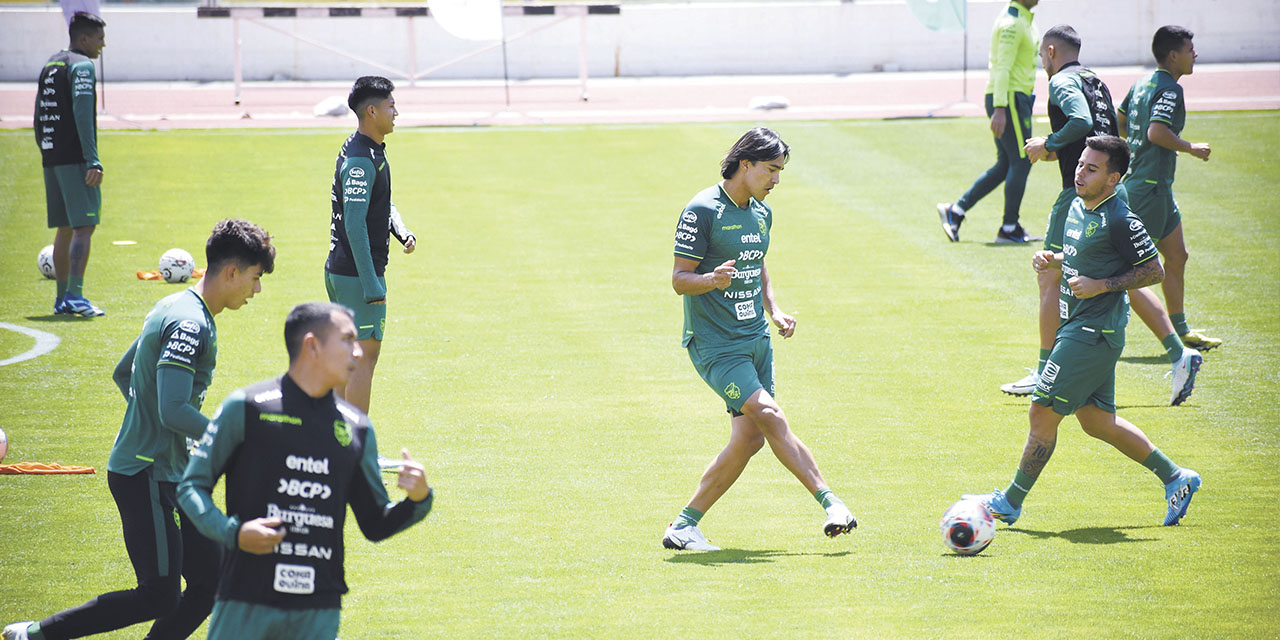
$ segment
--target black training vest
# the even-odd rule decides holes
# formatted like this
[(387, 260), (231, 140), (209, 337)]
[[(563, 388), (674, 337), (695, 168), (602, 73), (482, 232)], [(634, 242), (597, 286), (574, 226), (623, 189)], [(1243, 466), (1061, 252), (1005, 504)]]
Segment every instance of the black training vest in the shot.
[[(1093, 122), (1092, 128), (1085, 137), (1104, 135), (1118, 135), (1118, 122), (1113, 100), (1107, 87), (1095, 73), (1076, 62), (1072, 62), (1059, 69), (1058, 73), (1073, 73), (1079, 76), (1085, 98), (1089, 106)], [(1064, 190), (1074, 186), (1074, 175), (1079, 159), (1085, 148), (1085, 138), (1081, 138), (1066, 145), (1056, 152)], [(1065, 126), (1070, 118), (1056, 105), (1050, 100), (1048, 110), (1052, 131), (1057, 132)]]

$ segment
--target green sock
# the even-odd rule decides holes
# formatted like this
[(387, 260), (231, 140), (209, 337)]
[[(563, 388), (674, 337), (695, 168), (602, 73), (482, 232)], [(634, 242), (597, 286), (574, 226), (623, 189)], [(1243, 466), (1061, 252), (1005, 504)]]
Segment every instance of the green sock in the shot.
[(681, 528), (691, 526), (697, 526), (704, 513), (693, 508), (686, 506), (673, 522), (671, 526), (675, 528)]
[(1184, 346), (1177, 334), (1171, 332), (1160, 341), (1165, 348), (1170, 364), (1176, 364), (1182, 357)]
[(1051, 349), (1039, 349), (1039, 358), (1038, 362), (1037, 375), (1043, 372), (1043, 370), (1051, 352)]
[(1181, 468), (1174, 463), (1164, 454), (1157, 448), (1152, 451), (1142, 463), (1142, 465), (1150, 470), (1160, 479), (1163, 484), (1168, 484), (1176, 475)]
[(39, 622), (34, 622), (29, 625), (27, 631), (29, 640), (45, 640), (45, 637), (41, 631)]
[(1185, 317), (1185, 313), (1178, 313), (1176, 314), (1170, 314), (1170, 320), (1171, 320), (1176, 332), (1179, 336), (1184, 335), (1190, 331)]
[(1015, 508), (1020, 508), (1026, 497), (1036, 481), (1036, 479), (1027, 475), (1019, 469), (1015, 473), (1015, 477), (1005, 492), (1007, 498), (1011, 506)]
[(65, 294), (68, 288), (68, 282), (65, 280), (57, 280), (56, 283), (56, 298), (61, 299)]
[(78, 297), (82, 297), (83, 276), (70, 275), (67, 282), (66, 293)]
[(842, 500), (837, 497), (829, 488), (824, 487), (813, 493), (815, 498), (822, 506), (825, 509), (835, 504), (843, 504)]

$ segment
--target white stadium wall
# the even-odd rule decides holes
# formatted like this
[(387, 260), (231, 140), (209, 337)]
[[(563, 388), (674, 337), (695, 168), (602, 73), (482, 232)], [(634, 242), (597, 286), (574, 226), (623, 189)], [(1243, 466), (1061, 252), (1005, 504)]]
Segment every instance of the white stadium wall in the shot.
[[(515, 79), (578, 77), (580, 35), (585, 33), (589, 77), (853, 73), (871, 71), (960, 69), (963, 61), (963, 34), (930, 32), (913, 17), (904, 0), (856, 0), (852, 2), (799, 2), (623, 3), (619, 14), (589, 14), (584, 29), (576, 17), (507, 45), (511, 77)], [(1151, 65), (1150, 36), (1162, 24), (1180, 24), (1194, 30), (1201, 62), (1280, 61), (1280, 1), (1268, 0), (1043, 0), (1036, 11), (1036, 25), (1042, 32), (1057, 23), (1072, 23), (1084, 40), (1083, 60), (1095, 66)], [(345, 50), (375, 64), (358, 62), (241, 19), (243, 79), (247, 80), (347, 80), (362, 74), (396, 75), (376, 67), (424, 70), (478, 49), (486, 43), (462, 41), (447, 34), (432, 17), (279, 17), (255, 19), (287, 32)], [(234, 78), (232, 18), (198, 18), (196, 7), (106, 5), (102, 15), (108, 23), (104, 76), (113, 81), (225, 81)], [(0, 6), (0, 81), (34, 81), (46, 57), (66, 44), (64, 20), (57, 6)], [(1006, 2), (997, 0), (969, 0), (968, 67), (985, 70), (992, 19)], [(503, 77), (500, 52), (495, 49), (432, 73), (427, 79), (490, 79)], [(509, 7), (504, 23), (508, 36), (551, 23), (561, 15), (515, 15), (522, 9)]]

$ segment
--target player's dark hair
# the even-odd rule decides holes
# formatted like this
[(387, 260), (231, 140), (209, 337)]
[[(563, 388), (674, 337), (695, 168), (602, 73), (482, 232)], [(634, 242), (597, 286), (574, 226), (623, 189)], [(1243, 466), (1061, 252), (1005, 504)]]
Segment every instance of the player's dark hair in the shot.
[(70, 39), (74, 45), (75, 40), (81, 36), (95, 34), (97, 31), (105, 29), (106, 23), (102, 18), (91, 13), (83, 11), (75, 12), (68, 28)]
[(256, 265), (261, 266), (265, 273), (271, 273), (274, 268), (275, 249), (271, 242), (271, 236), (261, 228), (247, 220), (239, 219), (225, 219), (216, 223), (207, 241), (205, 250), (208, 275), (215, 274), (228, 264), (233, 263), (244, 270)]
[(363, 76), (356, 80), (348, 97), (347, 104), (357, 115), (361, 120), (364, 116), (364, 112), (369, 102), (383, 100), (389, 97), (395, 88), (393, 83), (388, 78), (377, 76)]
[(286, 319), (284, 329), (285, 344), (290, 363), (294, 362), (301, 348), (303, 340), (307, 333), (314, 333), (323, 340), (333, 326), (333, 313), (341, 313), (354, 320), (354, 314), (348, 307), (330, 302), (309, 302), (297, 305), (291, 310)]
[(789, 145), (782, 141), (777, 132), (765, 127), (756, 127), (745, 133), (732, 147), (722, 162), (721, 169), (722, 178), (728, 179), (734, 176), (740, 165), (740, 161), (745, 160), (756, 162), (772, 160), (781, 157), (789, 159)]
[(1123, 139), (1116, 136), (1102, 135), (1087, 138), (1085, 142), (1087, 147), (1107, 154), (1107, 169), (1109, 173), (1118, 173), (1123, 176), (1127, 171), (1130, 163), (1130, 150), (1127, 142)]
[(1167, 25), (1159, 28), (1154, 35), (1152, 43), (1152, 52), (1157, 62), (1163, 64), (1171, 52), (1180, 48), (1188, 41), (1192, 40), (1194, 36), (1192, 32), (1184, 27), (1173, 25)]
[(1082, 42), (1077, 32), (1069, 25), (1062, 24), (1050, 28), (1044, 35), (1042, 41), (1047, 43), (1051, 43), (1063, 48), (1070, 49), (1077, 53), (1079, 52)]

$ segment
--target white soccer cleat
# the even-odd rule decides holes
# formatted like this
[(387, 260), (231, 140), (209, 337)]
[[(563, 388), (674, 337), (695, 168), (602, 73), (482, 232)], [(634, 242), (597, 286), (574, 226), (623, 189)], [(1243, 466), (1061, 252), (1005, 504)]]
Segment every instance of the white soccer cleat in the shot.
[(845, 534), (850, 532), (857, 527), (857, 523), (856, 519), (846, 506), (841, 503), (835, 503), (826, 509), (828, 519), (824, 524), (823, 531), (826, 536), (834, 538), (841, 534)]
[(1188, 399), (1193, 390), (1196, 376), (1203, 362), (1203, 358), (1197, 350), (1190, 348), (1184, 348), (1182, 357), (1173, 365), (1171, 373), (1173, 379), (1172, 386), (1172, 392), (1170, 404), (1174, 406), (1180, 405)]
[(33, 621), (11, 623), (4, 628), (0, 635), (5, 640), (29, 640), (28, 629)]
[(687, 526), (679, 528), (669, 526), (664, 535), (663, 546), (668, 549), (699, 551), (720, 551), (720, 547), (709, 544), (700, 530), (695, 526)]
[(1015, 382), (1005, 384), (1000, 387), (1001, 391), (1007, 394), (1015, 396), (1026, 396), (1031, 394), (1039, 383), (1039, 376), (1038, 372), (1031, 370), (1028, 375)]

